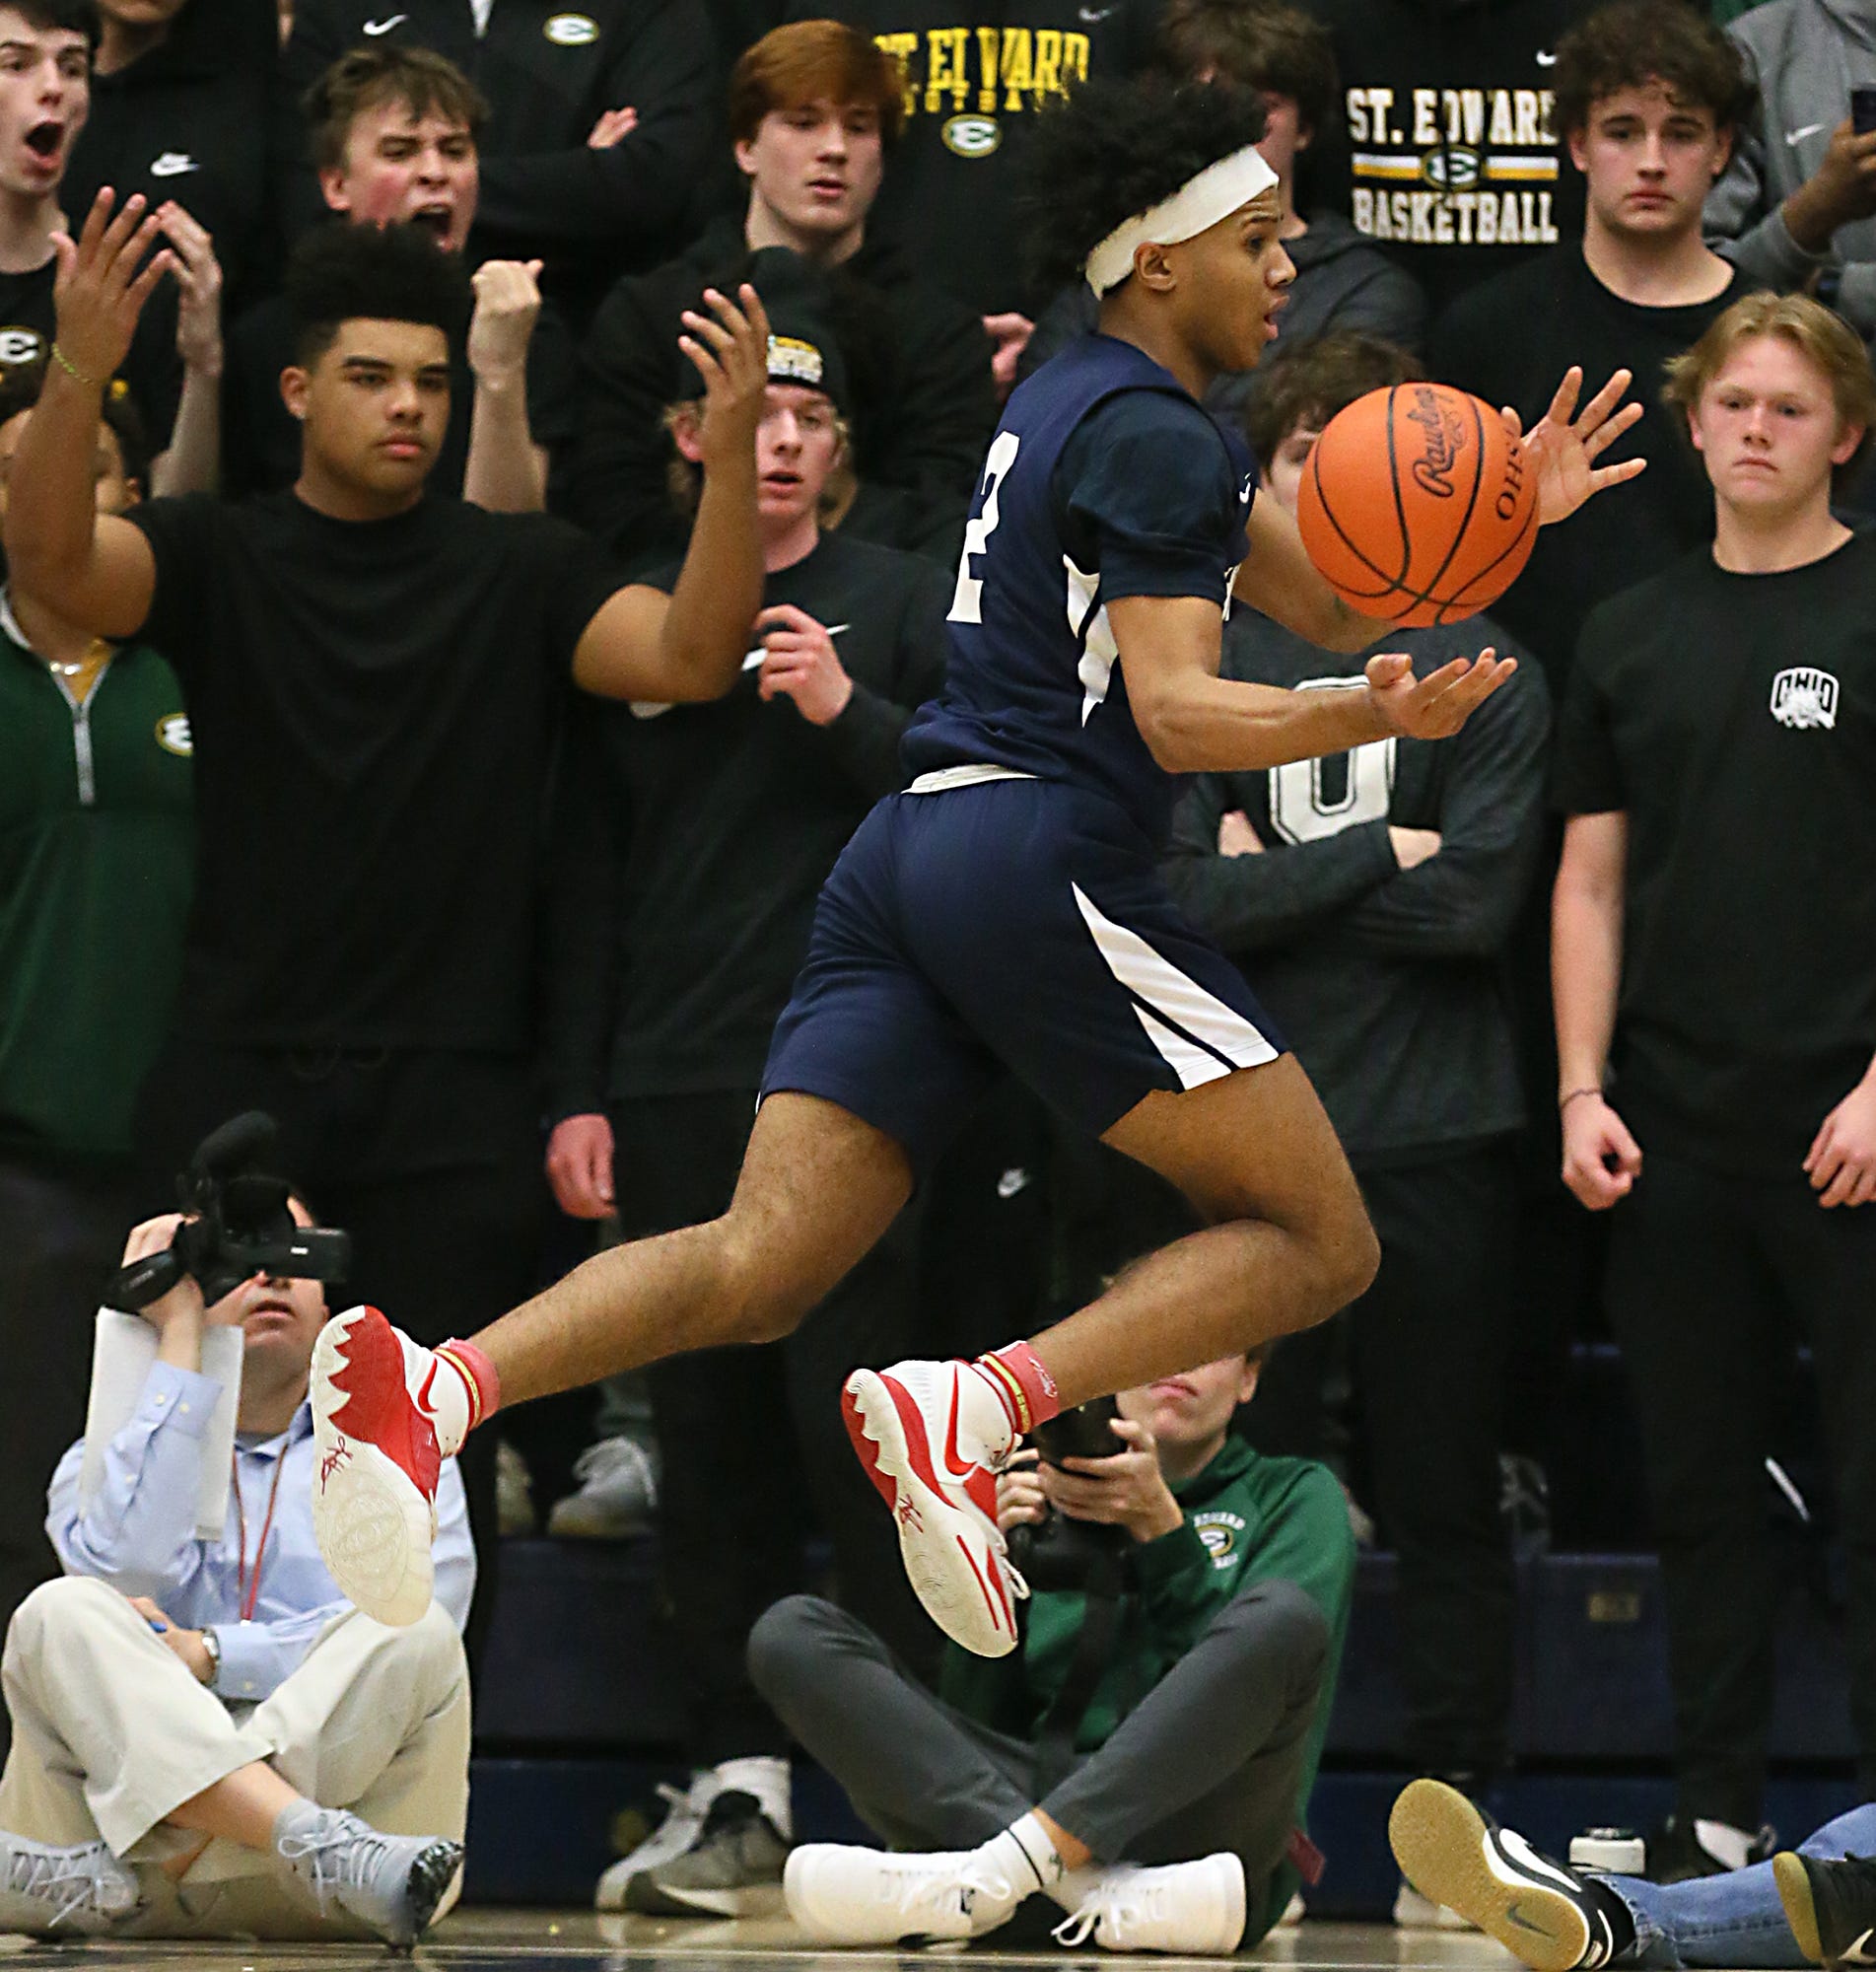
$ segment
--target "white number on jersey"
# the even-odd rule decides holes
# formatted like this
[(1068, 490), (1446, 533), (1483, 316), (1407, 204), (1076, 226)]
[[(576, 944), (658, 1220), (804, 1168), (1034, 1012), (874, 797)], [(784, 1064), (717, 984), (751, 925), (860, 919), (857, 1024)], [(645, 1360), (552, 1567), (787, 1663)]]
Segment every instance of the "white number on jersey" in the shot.
[(968, 523), (953, 600), (948, 619), (952, 622), (979, 624), (982, 620), (982, 582), (972, 574), (973, 559), (986, 554), (990, 537), (999, 524), (998, 492), (1000, 483), (1013, 464), (1021, 442), (1015, 433), (1000, 431), (988, 454), (984, 470), (985, 499), (980, 514)]
[[(1355, 825), (1387, 818), (1395, 777), (1397, 740), (1392, 737), (1334, 755), (1285, 763), (1269, 771), (1269, 801), (1272, 823), (1283, 840), (1295, 844), (1327, 838)], [(1348, 689), (1359, 686), (1363, 680), (1335, 677), (1305, 680), (1297, 685), (1298, 690)]]

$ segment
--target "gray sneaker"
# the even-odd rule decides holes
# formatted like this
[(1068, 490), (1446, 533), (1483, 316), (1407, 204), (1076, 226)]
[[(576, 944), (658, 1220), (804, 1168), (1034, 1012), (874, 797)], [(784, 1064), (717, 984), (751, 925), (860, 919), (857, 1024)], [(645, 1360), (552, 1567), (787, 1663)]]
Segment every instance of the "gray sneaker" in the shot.
[(651, 1454), (635, 1439), (623, 1436), (601, 1440), (581, 1454), (574, 1467), (581, 1489), (557, 1502), (550, 1511), (547, 1532), (554, 1537), (617, 1540), (642, 1532), (649, 1526), (657, 1502), (657, 1470)]
[(740, 1790), (726, 1790), (713, 1800), (697, 1841), (687, 1852), (669, 1862), (632, 1877), (625, 1890), (625, 1908), (644, 1914), (671, 1916), (742, 1916), (780, 1911), (783, 1907), (783, 1873), (791, 1846), (765, 1814), (755, 1796)]
[(97, 1936), (136, 1909), (140, 1900), (136, 1876), (102, 1841), (69, 1847), (53, 1847), (0, 1832), (0, 1931), (38, 1936)]
[(274, 1828), (275, 1850), (317, 1900), (322, 1912), (330, 1900), (375, 1929), (391, 1944), (410, 1945), (422, 1935), (454, 1882), (463, 1862), (463, 1844), (440, 1837), (388, 1835), (378, 1831), (351, 1812), (303, 1803), (282, 1812)]

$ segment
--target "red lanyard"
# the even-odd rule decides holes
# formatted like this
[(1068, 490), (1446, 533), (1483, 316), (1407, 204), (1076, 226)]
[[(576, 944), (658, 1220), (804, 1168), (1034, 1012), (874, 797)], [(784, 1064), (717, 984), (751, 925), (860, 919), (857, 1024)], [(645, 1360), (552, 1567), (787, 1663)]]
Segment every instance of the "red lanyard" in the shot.
[(238, 1595), (240, 1599), (240, 1615), (243, 1622), (252, 1622), (259, 1592), (263, 1555), (271, 1526), (280, 1483), (287, 1455), (287, 1447), (284, 1443), (276, 1464), (267, 1507), (254, 1557), (253, 1582), (249, 1585), (246, 1579), (247, 1564), (244, 1512), (239, 1474), (239, 1452), (235, 1456), (233, 1471), (240, 1545), (238, 1567)]

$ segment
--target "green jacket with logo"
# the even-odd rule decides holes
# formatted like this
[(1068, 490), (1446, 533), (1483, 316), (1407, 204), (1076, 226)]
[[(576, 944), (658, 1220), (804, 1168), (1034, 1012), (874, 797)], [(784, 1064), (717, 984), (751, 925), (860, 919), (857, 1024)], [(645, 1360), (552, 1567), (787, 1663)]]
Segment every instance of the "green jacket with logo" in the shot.
[(190, 743), (181, 689), (167, 661), (148, 647), (130, 645), (114, 653), (82, 704), (24, 642), (10, 607), (0, 599), (0, 1153), (89, 1165), (120, 1161), (129, 1156), (131, 1106), (167, 1027), (176, 987), (194, 860)]
[[(1345, 1493), (1329, 1469), (1313, 1460), (1264, 1457), (1233, 1435), (1205, 1469), (1171, 1488), (1186, 1517), (1178, 1529), (1132, 1549), (1133, 1578), (1106, 1671), (1081, 1717), (1075, 1743), (1083, 1753), (1099, 1747), (1140, 1700), (1190, 1651), (1216, 1616), (1241, 1590), (1256, 1583), (1286, 1579), (1312, 1597), (1330, 1626), (1332, 1644), (1297, 1795), (1294, 1820), (1303, 1827), (1332, 1707), (1351, 1602), (1355, 1555)], [(1029, 1599), (1024, 1648), (1008, 1656), (988, 1660), (952, 1648), (946, 1655), (941, 1685), (943, 1698), (983, 1724), (1020, 1737), (1032, 1737), (1069, 1673), (1087, 1606), (1081, 1593), (1040, 1590)], [(1287, 1864), (1265, 1885), (1251, 1884), (1245, 1944), (1254, 1942), (1281, 1913), (1297, 1880)]]

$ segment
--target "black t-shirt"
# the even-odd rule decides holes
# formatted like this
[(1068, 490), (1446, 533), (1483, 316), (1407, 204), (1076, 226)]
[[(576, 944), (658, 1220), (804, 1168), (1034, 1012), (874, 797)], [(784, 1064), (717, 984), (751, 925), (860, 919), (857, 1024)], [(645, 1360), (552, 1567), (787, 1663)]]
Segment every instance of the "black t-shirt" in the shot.
[(130, 513), (156, 552), (158, 585), (143, 634), (168, 655), (181, 680), (191, 719), (201, 849), (177, 1021), (192, 1035), (227, 1045), (518, 1049), (529, 1043), (541, 809), (557, 711), (580, 636), (616, 583), (597, 550), (574, 528), (543, 516), (503, 516), (436, 497), (387, 522), (332, 521), (286, 492), (239, 505), (204, 495), (146, 503)]
[(1559, 736), (1558, 804), (1570, 814), (1625, 810), (1628, 828), (1624, 952), (1612, 1099), (1641, 1144), (1713, 1168), (1793, 1178), (1823, 1118), (1862, 1077), (1876, 1051), (1876, 534), (1860, 534), (1821, 561), (1784, 573), (1745, 576), (1723, 572), (1704, 548), (1599, 606), (1586, 621)]
[[(952, 578), (920, 557), (832, 533), (801, 561), (766, 579), (764, 608), (791, 602), (827, 628), (855, 689), (845, 710), (825, 727), (810, 724), (788, 697), (760, 698), (758, 648), (725, 699), (686, 707), (581, 705), (573, 727), (569, 782), (558, 832), (551, 1035), (555, 1109), (561, 1114), (597, 1110), (611, 1097), (756, 1088), (772, 1029), (804, 955), (817, 893), (849, 837), (876, 799), (903, 784), (898, 743), (911, 710), (939, 684)], [(651, 578), (657, 588), (674, 584), (675, 568)]]
[(1346, 136), (1312, 154), (1313, 207), (1341, 210), (1359, 234), (1384, 246), (1424, 286), (1436, 314), (1472, 284), (1581, 231), (1583, 179), (1567, 167), (1555, 115), (1554, 82), (1557, 38), (1592, 8), (1595, 0), (1314, 0), (1307, 10), (1331, 29), (1340, 75)]
[(1613, 294), (1588, 268), (1579, 244), (1572, 242), (1482, 285), (1461, 299), (1435, 326), (1432, 341), (1433, 374), (1497, 405), (1512, 405), (1528, 428), (1542, 416), (1569, 365), (1583, 367), (1585, 398), (1621, 367), (1633, 371), (1630, 398), (1643, 406), (1643, 419), (1597, 461), (1601, 465), (1639, 456), (1649, 462), (1642, 476), (1592, 500), (1568, 521), (1540, 530), (1530, 562), (1493, 613), (1544, 662), (1555, 691), (1561, 695), (1583, 619), (1597, 602), (1648, 577), (1713, 537), (1713, 501), (1705, 471), (1660, 393), (1665, 364), (1693, 346), (1716, 317), (1757, 283), (1741, 272), (1711, 301), (1677, 307), (1641, 307)]

